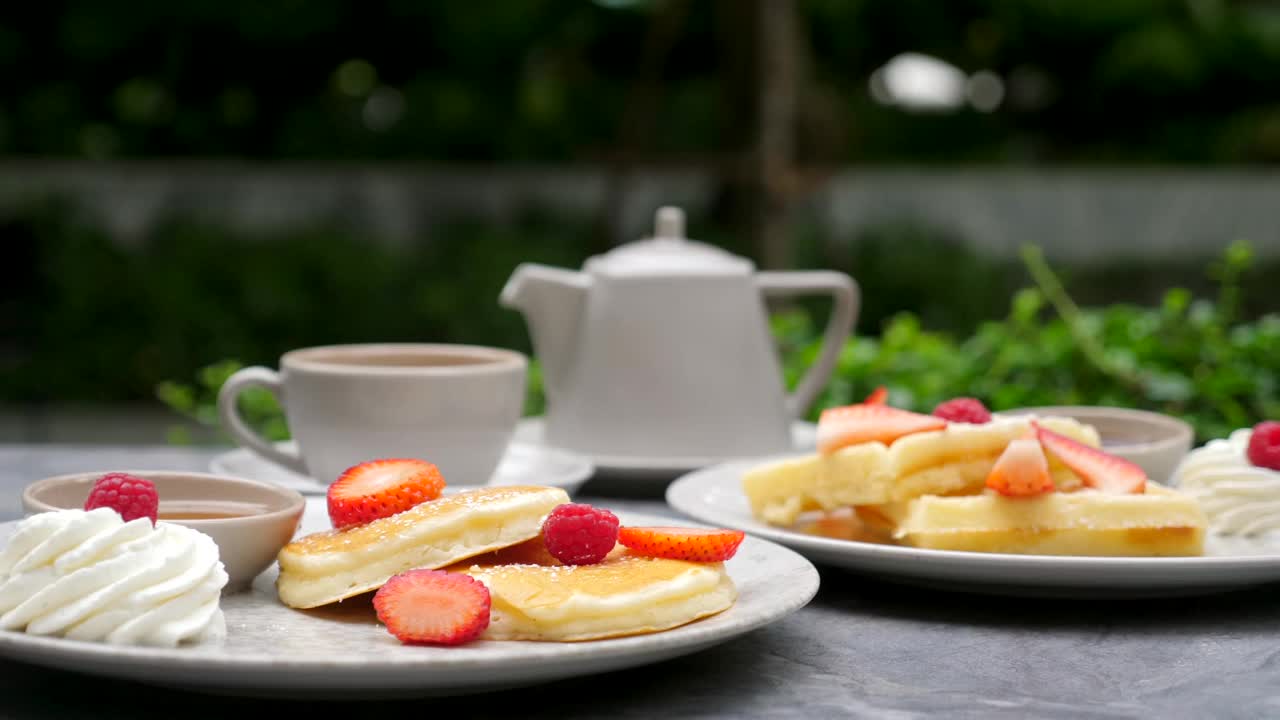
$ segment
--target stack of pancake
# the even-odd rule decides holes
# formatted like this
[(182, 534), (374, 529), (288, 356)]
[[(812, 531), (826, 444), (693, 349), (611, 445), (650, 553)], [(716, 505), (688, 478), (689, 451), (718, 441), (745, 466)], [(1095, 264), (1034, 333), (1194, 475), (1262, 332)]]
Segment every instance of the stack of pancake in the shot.
[(981, 424), (950, 423), (945, 429), (908, 434), (890, 443), (860, 442), (829, 453), (775, 461), (752, 469), (743, 476), (743, 488), (756, 518), (773, 525), (791, 527), (812, 511), (827, 512), (853, 507), (868, 530), (898, 544), (935, 549), (1036, 554), (1146, 556), (1202, 554), (1205, 520), (1194, 499), (1148, 481), (1142, 494), (1115, 494), (1092, 490), (1069, 468), (1049, 457), (1049, 469), (1056, 490), (1036, 497), (1010, 498), (985, 489), (986, 479), (1010, 442), (1031, 432), (1033, 419), (1042, 427), (1095, 449), (1101, 445), (1097, 430), (1067, 417), (997, 418)]
[(669, 629), (727, 609), (736, 600), (736, 589), (721, 563), (696, 563), (634, 555), (619, 546), (599, 565), (562, 566), (543, 549), (540, 537), (543, 520), (555, 507), (570, 501), (563, 489), (537, 486), (502, 486), (462, 492), (418, 505), (410, 510), (365, 524), (317, 533), (296, 540), (280, 551), (277, 590), (281, 601), (293, 608), (314, 608), (375, 590), (399, 573), (418, 568), (441, 569), (468, 574), (488, 586), (492, 603), (491, 620), (483, 638), (509, 640), (580, 641), (652, 632)]

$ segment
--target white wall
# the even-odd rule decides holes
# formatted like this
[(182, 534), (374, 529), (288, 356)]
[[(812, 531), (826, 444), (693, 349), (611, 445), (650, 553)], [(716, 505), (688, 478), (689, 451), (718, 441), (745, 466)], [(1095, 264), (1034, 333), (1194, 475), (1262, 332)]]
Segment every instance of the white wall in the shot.
[[(1023, 242), (1038, 242), (1053, 258), (1103, 262), (1115, 256), (1172, 258), (1213, 254), (1234, 239), (1249, 239), (1263, 256), (1280, 256), (1280, 171), (1220, 170), (1005, 170), (859, 169), (839, 173), (800, 204), (800, 212), (814, 212), (836, 237), (846, 237), (867, 224), (905, 219), (949, 229), (980, 249), (997, 254), (1012, 253)], [(8, 162), (0, 165), (0, 215), (10, 212), (28, 198), (49, 192), (68, 193), (102, 219), (120, 242), (127, 243), (164, 211), (191, 211), (236, 226), (258, 229), (293, 225), (337, 215), (369, 229), (370, 237), (395, 242), (422, 236), (434, 222), (455, 212), (478, 213), (498, 219), (532, 204), (591, 217), (601, 203), (605, 175), (598, 169), (571, 169), (270, 165), (198, 162), (121, 164)], [(641, 172), (631, 182), (621, 223), (630, 238), (648, 231), (652, 210), (663, 203), (683, 204), (694, 218), (712, 199), (714, 186), (706, 173), (674, 170)]]

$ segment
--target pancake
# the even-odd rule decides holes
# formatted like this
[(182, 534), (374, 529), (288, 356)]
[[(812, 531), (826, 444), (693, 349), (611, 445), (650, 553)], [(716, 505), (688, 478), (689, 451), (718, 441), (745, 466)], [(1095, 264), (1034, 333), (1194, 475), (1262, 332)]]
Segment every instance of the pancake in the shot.
[(519, 565), (523, 564), (542, 565), (564, 565), (554, 557), (546, 547), (544, 537), (540, 535), (523, 542), (470, 558), (464, 564), (469, 565)]
[(390, 577), (413, 568), (442, 568), (470, 557), (522, 542), (539, 535), (544, 517), (557, 506), (570, 501), (564, 489), (534, 486), (494, 486), (463, 492), (420, 504), (407, 511), (363, 525), (317, 533), (295, 540), (280, 551), (277, 590), (282, 603), (295, 608), (313, 608), (380, 588)]
[(491, 621), (483, 637), (492, 640), (582, 641), (649, 633), (674, 628), (727, 609), (736, 601), (737, 591), (722, 563), (695, 563), (636, 555), (619, 546), (601, 564), (577, 566), (528, 564), (460, 564), (448, 569), (470, 575), (488, 586), (491, 598)]
[[(926, 495), (956, 495), (982, 492), (988, 474), (1008, 443), (1030, 430), (1030, 417), (1000, 418), (984, 424), (951, 423), (946, 429), (906, 435), (888, 446), (879, 442), (858, 443), (827, 455), (818, 454), (775, 461), (749, 470), (743, 477), (743, 488), (756, 518), (777, 526), (791, 526), (802, 512), (818, 510), (829, 511), (844, 507), (900, 502)], [(1093, 447), (1101, 445), (1096, 429), (1065, 417), (1045, 417), (1037, 421), (1046, 428)], [(1051, 458), (1050, 470), (1058, 490), (1069, 491), (1083, 486), (1080, 478)]]
[[(1114, 494), (1085, 489), (1075, 492), (1054, 492), (1030, 498), (1008, 498), (992, 493), (955, 497), (926, 496), (902, 503), (880, 506), (871, 511), (895, 526), (893, 534), (897, 542), (914, 547), (983, 552), (1096, 556), (1201, 556), (1207, 519), (1194, 498), (1148, 481), (1145, 494)], [(860, 509), (860, 516), (867, 517), (869, 509)]]
[(764, 522), (779, 526), (791, 526), (802, 513), (817, 510), (833, 510), (842, 507), (888, 503), (894, 478), (888, 466), (889, 458), (888, 448), (878, 441), (850, 446), (829, 455), (816, 454), (776, 461), (753, 468), (743, 475), (743, 488), (754, 515)]

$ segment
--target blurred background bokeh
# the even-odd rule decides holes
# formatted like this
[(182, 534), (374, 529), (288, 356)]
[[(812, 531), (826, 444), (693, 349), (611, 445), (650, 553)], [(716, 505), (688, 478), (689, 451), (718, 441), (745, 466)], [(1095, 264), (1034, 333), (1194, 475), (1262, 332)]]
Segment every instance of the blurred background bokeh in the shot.
[[(1083, 401), (1157, 408), (1192, 419), (1202, 439), (1280, 413), (1280, 223), (1280, 5), (1220, 0), (525, 0), (360, 3), (337, 0), (65, 2), (0, 7), (0, 362), (0, 442), (219, 442), (210, 399), (223, 378), (241, 364), (272, 364), (285, 349), (319, 343), (389, 340), (472, 342), (530, 349), (521, 317), (496, 305), (497, 291), (519, 261), (569, 265), (645, 234), (657, 205), (682, 205), (693, 236), (751, 257), (764, 267), (835, 268), (852, 274), (864, 289), (864, 311), (823, 403), (845, 402), (884, 382), (899, 405), (923, 408), (955, 394), (975, 394), (997, 407)], [(778, 308), (774, 327), (788, 366), (801, 367), (825, 312), (821, 305)], [(277, 438), (287, 432), (269, 398), (249, 397), (248, 410)], [(528, 412), (540, 410), (535, 375)]]

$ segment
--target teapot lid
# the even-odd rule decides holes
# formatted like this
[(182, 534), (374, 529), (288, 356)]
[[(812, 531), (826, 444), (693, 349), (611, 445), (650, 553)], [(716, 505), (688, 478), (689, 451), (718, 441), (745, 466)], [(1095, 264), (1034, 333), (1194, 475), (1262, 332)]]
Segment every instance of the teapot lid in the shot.
[(750, 260), (736, 256), (716, 246), (688, 239), (685, 235), (685, 214), (679, 207), (665, 206), (658, 209), (655, 215), (655, 229), (652, 237), (624, 244), (602, 255), (589, 258), (586, 268), (611, 274), (639, 275), (698, 274), (744, 274), (752, 272), (754, 267)]

